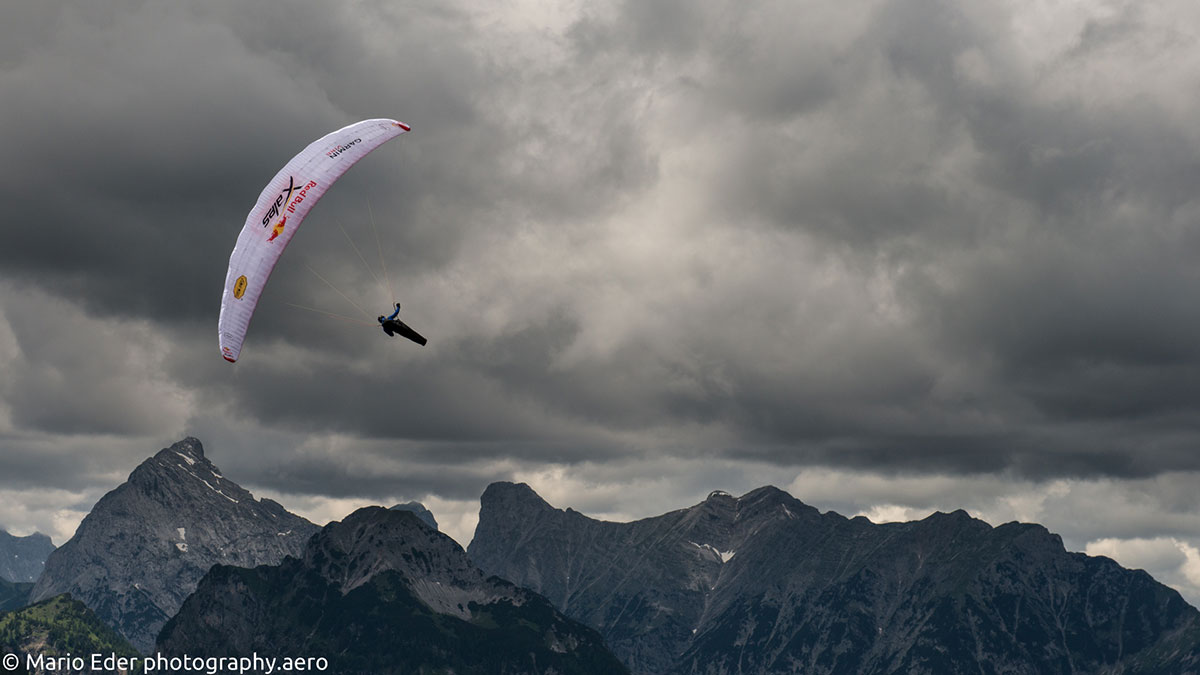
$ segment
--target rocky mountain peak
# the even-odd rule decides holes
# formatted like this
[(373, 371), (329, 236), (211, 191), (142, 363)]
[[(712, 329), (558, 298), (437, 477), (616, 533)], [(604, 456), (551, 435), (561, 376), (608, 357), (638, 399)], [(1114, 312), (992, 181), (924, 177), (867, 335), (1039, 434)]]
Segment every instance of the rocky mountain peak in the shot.
[(772, 486), (763, 486), (750, 491), (740, 497), (735, 497), (729, 493), (721, 490), (714, 490), (696, 507), (719, 511), (732, 512), (741, 514), (756, 513), (783, 506), (794, 513), (798, 511), (807, 512), (811, 515), (820, 515), (816, 509), (805, 504), (779, 488)]
[(539, 510), (555, 510), (528, 485), (524, 483), (496, 482), (489, 485), (481, 497), (481, 508), (485, 504), (497, 506), (524, 508), (531, 508)]
[(205, 460), (203, 445), (199, 439), (189, 436), (173, 444), (168, 448), (161, 449), (157, 456), (169, 453), (174, 453), (184, 458), (189, 458), (193, 460)]
[(438, 524), (432, 512), (421, 503), (416, 501), (411, 501), (405, 503), (392, 506), (391, 510), (409, 511), (415, 513), (421, 521), (427, 524), (434, 529), (438, 530)]
[(1052, 532), (1040, 524), (1011, 522), (995, 527), (994, 532), (998, 535), (1008, 536), (1015, 545), (1027, 550), (1035, 550), (1056, 554), (1068, 552), (1060, 535)]
[(951, 512), (935, 512), (925, 518), (932, 523), (949, 523), (953, 525), (960, 526), (977, 523), (990, 528), (988, 524), (983, 521), (975, 519), (966, 511), (962, 509), (958, 509)]
[(331, 523), (314, 536), (305, 548), (302, 559), (305, 566), (315, 571), (345, 594), (369, 582), (382, 572), (396, 572), (413, 581), (413, 591), (422, 601), (442, 613), (463, 615), (469, 602), (491, 602), (502, 597), (521, 602), (506, 589), (487, 584), (485, 575), (473, 565), (459, 545), (447, 536), (429, 527), (414, 512), (373, 506), (359, 509), (339, 522)]
[(956, 536), (960, 534), (964, 536), (981, 536), (992, 532), (995, 528), (986, 522), (975, 518), (964, 510), (960, 509), (948, 513), (944, 512), (936, 512), (919, 521), (930, 535)]
[(101, 498), (81, 523), (74, 536), (46, 560), (45, 570), (30, 596), (36, 602), (67, 591), (93, 609), (100, 618), (118, 630), (139, 649), (150, 650), (161, 626), (173, 615), (207, 570), (216, 563), (246, 567), (275, 563), (288, 555), (297, 555), (318, 527), (269, 500), (256, 500), (251, 493), (223, 475), (205, 456), (201, 442), (187, 437), (142, 462), (122, 484)]
[[(216, 465), (206, 458), (199, 442), (194, 439), (186, 439), (158, 452), (154, 457), (146, 460), (131, 473), (128, 483), (155, 500), (165, 503), (206, 503), (217, 511), (230, 511), (234, 513), (250, 513), (264, 520), (278, 522), (282, 537), (291, 533), (285, 525), (298, 519), (275, 500), (267, 498), (256, 498), (252, 493), (226, 477)], [(319, 528), (304, 520), (305, 539)]]
[(741, 496), (738, 501), (745, 501), (754, 500), (766, 497), (785, 497), (792, 498), (787, 493), (774, 486), (767, 485), (756, 488)]
[(822, 517), (820, 511), (814, 507), (808, 505), (784, 491), (774, 486), (765, 486), (752, 490), (738, 499), (739, 511), (743, 519), (755, 519), (762, 518), (796, 520), (815, 520)]
[(780, 527), (783, 522), (796, 520), (815, 521), (822, 517), (818, 510), (805, 504), (778, 488), (768, 486), (755, 489), (738, 498), (724, 491), (714, 491), (702, 502), (681, 512), (680, 527), (686, 528), (688, 540), (712, 554), (705, 557), (720, 563), (725, 562), (734, 550), (738, 550), (749, 535), (763, 528)]

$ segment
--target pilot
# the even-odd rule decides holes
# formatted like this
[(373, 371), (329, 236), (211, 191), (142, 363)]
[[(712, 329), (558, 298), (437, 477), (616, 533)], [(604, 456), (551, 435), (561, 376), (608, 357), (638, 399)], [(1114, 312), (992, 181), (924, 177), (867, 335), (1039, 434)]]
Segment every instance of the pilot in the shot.
[(397, 333), (406, 338), (421, 345), (427, 344), (427, 340), (422, 336), (401, 321), (397, 319), (401, 307), (400, 303), (396, 303), (394, 312), (386, 318), (381, 315), (377, 318), (383, 330), (389, 337), (393, 337)]

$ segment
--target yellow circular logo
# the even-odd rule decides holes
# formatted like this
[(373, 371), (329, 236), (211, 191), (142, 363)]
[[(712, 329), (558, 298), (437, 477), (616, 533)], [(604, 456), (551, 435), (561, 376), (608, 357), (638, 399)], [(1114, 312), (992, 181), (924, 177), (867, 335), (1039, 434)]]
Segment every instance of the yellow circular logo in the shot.
[(243, 297), (248, 283), (246, 276), (242, 275), (235, 282), (233, 292), (235, 298), (240, 299)]

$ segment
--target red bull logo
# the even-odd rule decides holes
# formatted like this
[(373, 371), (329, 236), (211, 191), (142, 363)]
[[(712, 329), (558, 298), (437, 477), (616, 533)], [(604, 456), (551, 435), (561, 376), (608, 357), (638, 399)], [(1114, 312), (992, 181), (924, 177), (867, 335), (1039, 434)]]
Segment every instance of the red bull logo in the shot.
[(272, 233), (267, 241), (269, 242), (275, 240), (279, 235), (283, 233), (288, 217), (284, 216), (272, 229)]

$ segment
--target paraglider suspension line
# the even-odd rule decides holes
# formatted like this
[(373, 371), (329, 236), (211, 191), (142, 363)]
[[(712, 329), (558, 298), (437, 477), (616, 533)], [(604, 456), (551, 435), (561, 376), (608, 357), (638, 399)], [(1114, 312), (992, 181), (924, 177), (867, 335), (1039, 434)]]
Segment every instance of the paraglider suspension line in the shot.
[(370, 314), (338, 289), (330, 282), (310, 267), (311, 266), (306, 265), (307, 269), (318, 278), (328, 285), (328, 286), (361, 312), (369, 319), (370, 318)]
[(340, 315), (309, 307), (303, 306), (288, 302), (286, 304), (292, 307), (307, 310), (331, 318), (363, 326), (374, 327), (377, 325), (356, 318)]
[(339, 222), (339, 227), (358, 256), (364, 267), (372, 277), (380, 286), (381, 290), (385, 293), (385, 301), (391, 304), (392, 298), (388, 297), (388, 289), (384, 286), (384, 282), (376, 275), (370, 267), (365, 258), (348, 233)]
[(394, 295), (391, 294), (391, 289), (390, 280), (388, 276), (385, 259), (376, 226), (372, 208), (369, 201), (367, 202), (373, 232), (377, 243), (383, 273), (386, 283), (386, 288), (389, 295), (389, 302), (394, 301)]

